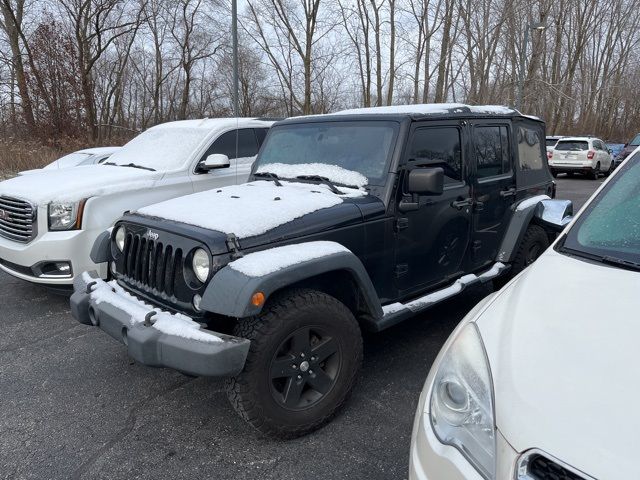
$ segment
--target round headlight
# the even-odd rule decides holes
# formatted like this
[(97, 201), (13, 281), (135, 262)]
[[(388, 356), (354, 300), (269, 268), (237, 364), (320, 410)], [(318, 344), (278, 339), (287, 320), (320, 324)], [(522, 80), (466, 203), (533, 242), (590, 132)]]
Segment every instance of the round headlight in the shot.
[(125, 228), (123, 227), (119, 227), (116, 232), (115, 237), (115, 242), (118, 249), (122, 252), (124, 248), (125, 240)]
[(209, 256), (205, 250), (199, 248), (194, 252), (192, 264), (194, 273), (199, 280), (204, 283), (208, 278), (210, 270), (211, 264)]

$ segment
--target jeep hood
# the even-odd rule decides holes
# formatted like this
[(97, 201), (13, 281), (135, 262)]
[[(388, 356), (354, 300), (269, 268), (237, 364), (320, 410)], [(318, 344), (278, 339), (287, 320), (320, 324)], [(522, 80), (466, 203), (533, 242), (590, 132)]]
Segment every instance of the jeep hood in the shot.
[(477, 321), (487, 352), (495, 388), (496, 426), (517, 451), (538, 448), (596, 478), (638, 478), (640, 470), (636, 460), (637, 414), (633, 405), (640, 392), (635, 373), (640, 362), (640, 321), (636, 313), (640, 311), (640, 273), (587, 262), (560, 254), (550, 249), (512, 284), (497, 295), (495, 300)]
[(270, 181), (255, 181), (250, 183), (209, 190), (169, 200), (140, 209), (137, 213), (144, 216), (169, 220), (224, 234), (238, 236), (244, 249), (261, 244), (309, 234), (362, 221), (362, 212), (357, 204), (379, 202), (382, 210), (382, 202), (368, 195), (364, 189), (340, 188), (341, 194), (333, 193), (327, 185), (283, 181), (280, 187)]
[(100, 165), (89, 165), (57, 170), (42, 170), (22, 176), (15, 177), (0, 183), (0, 195), (4, 195), (27, 200), (37, 205), (47, 204), (53, 201), (76, 201), (86, 198), (151, 187), (161, 177), (163, 173), (132, 168)]

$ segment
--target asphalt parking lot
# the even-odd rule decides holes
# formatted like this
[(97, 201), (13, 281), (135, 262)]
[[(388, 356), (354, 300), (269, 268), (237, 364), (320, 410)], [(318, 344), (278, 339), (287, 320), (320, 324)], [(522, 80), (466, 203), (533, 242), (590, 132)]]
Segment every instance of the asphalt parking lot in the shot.
[[(412, 320), (377, 335), (365, 335), (364, 367), (353, 395), (343, 412), (327, 427), (305, 438), (284, 442), (261, 438), (239, 418), (227, 402), (222, 381), (187, 377), (173, 371), (154, 369), (131, 363), (123, 347), (99, 330), (78, 324), (70, 315), (67, 299), (0, 273), (0, 478), (21, 479), (138, 478), (161, 479), (203, 478), (228, 479), (401, 479), (407, 477), (409, 443), (415, 406), (431, 362), (455, 325), (473, 305), (491, 291), (489, 286), (474, 288)], [(579, 208), (602, 181), (558, 177), (558, 198), (570, 198)]]

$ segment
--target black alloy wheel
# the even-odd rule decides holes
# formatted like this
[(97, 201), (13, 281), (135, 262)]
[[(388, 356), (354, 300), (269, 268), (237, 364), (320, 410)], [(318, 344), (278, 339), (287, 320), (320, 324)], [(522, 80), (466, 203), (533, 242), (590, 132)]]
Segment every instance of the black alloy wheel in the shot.
[(340, 371), (342, 360), (342, 353), (339, 343), (333, 338), (325, 333), (322, 328), (315, 326), (309, 327), (305, 326), (298, 329), (285, 339), (275, 353), (270, 365), (271, 391), (273, 397), (282, 407), (293, 410), (303, 410), (311, 407), (320, 401), (334, 386)]

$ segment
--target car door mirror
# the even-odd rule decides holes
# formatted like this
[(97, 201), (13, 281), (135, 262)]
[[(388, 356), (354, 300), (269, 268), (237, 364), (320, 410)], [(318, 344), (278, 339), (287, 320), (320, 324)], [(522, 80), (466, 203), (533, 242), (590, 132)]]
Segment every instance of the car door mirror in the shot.
[(444, 170), (440, 167), (435, 167), (431, 168), (417, 168), (410, 171), (408, 177), (407, 189), (409, 193), (417, 195), (440, 195), (443, 193), (444, 181)]
[(206, 172), (214, 169), (227, 168), (230, 166), (230, 162), (228, 156), (224, 154), (209, 154), (204, 160), (199, 163), (198, 168), (199, 171)]

